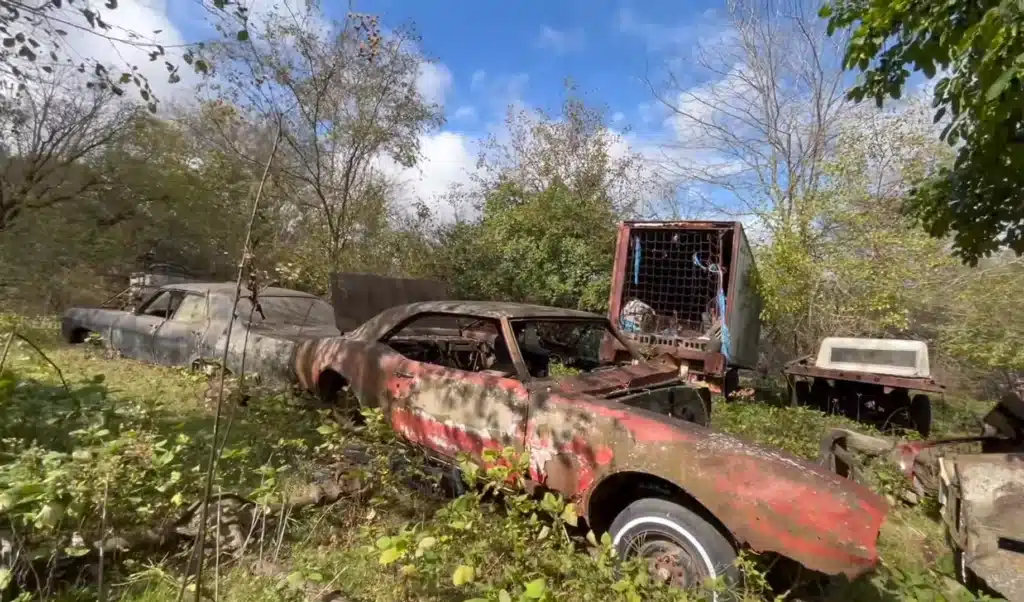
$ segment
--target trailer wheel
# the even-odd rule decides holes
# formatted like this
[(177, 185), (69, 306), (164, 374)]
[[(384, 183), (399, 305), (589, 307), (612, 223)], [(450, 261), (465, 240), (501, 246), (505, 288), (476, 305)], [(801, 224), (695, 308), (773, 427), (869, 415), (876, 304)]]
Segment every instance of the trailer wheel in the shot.
[(908, 413), (913, 427), (925, 438), (929, 437), (932, 419), (932, 411), (931, 402), (929, 396), (922, 394), (918, 394), (912, 398), (908, 409)]

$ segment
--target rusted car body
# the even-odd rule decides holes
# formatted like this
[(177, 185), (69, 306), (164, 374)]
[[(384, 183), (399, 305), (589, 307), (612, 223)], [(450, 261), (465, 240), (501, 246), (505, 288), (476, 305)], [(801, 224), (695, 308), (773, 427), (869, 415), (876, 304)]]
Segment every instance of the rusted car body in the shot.
[[(857, 576), (877, 564), (876, 538), (887, 511), (886, 502), (867, 488), (783, 453), (710, 430), (700, 409), (703, 399), (685, 381), (679, 363), (666, 356), (646, 361), (604, 316), (539, 306), (476, 302), (427, 302), (389, 308), (346, 336), (300, 343), (296, 369), (303, 386), (329, 399), (348, 389), (362, 406), (380, 408), (400, 435), (448, 464), (461, 452), (483, 461), (483, 450), (510, 447), (530, 455), (530, 486), (556, 491), (575, 501), (590, 526), (597, 532), (609, 531), (626, 553), (640, 527), (674, 541), (680, 549), (648, 560), (677, 562), (669, 572), (688, 584), (696, 574), (679, 568), (678, 559), (700, 553), (705, 576), (728, 573), (729, 556), (742, 546), (777, 553), (821, 573)], [(625, 362), (610, 362), (599, 353), (607, 336), (631, 354)], [(555, 365), (575, 367), (573, 375)]]
[(974, 436), (923, 441), (903, 441), (869, 436), (842, 429), (831, 430), (822, 440), (819, 460), (822, 465), (844, 476), (857, 480), (864, 479), (858, 468), (860, 454), (883, 456), (900, 468), (913, 490), (909, 501), (915, 501), (924, 495), (937, 496), (949, 541), (954, 551), (955, 567), (958, 579), (973, 590), (987, 590), (1011, 600), (1024, 600), (1024, 403), (1018, 395), (1010, 394), (1003, 398), (982, 420), (982, 433)]
[(939, 497), (944, 522), (954, 549), (955, 567), (961, 581), (975, 588), (981, 586), (1012, 601), (1024, 600), (1024, 452), (980, 454), (965, 454), (939, 458)]
[[(653, 352), (669, 354), (685, 365), (691, 380), (704, 382), (717, 391), (737, 389), (739, 369), (754, 369), (757, 363), (762, 300), (755, 286), (756, 268), (750, 246), (740, 222), (690, 221), (626, 221), (619, 226), (613, 271), (608, 316), (627, 339)], [(610, 339), (604, 352), (609, 355), (620, 353), (628, 357), (628, 351)], [(634, 308), (640, 308), (644, 314), (639, 320), (634, 314)]]
[[(161, 287), (134, 311), (86, 308), (70, 308), (62, 317), (62, 336), (69, 343), (82, 343), (90, 333), (100, 334), (109, 346), (125, 357), (164, 365), (197, 366), (204, 363), (220, 363), (227, 344), (227, 370), (237, 373), (254, 373), (267, 382), (290, 383), (294, 381), (293, 363), (295, 344), (301, 340), (340, 334), (334, 324), (334, 311), (331, 305), (312, 295), (288, 289), (272, 287), (261, 290), (254, 306), (249, 291), (244, 288), (236, 312), (232, 314), (235, 282), (219, 283), (175, 283)], [(233, 319), (235, 323), (228, 342), (228, 325)]]

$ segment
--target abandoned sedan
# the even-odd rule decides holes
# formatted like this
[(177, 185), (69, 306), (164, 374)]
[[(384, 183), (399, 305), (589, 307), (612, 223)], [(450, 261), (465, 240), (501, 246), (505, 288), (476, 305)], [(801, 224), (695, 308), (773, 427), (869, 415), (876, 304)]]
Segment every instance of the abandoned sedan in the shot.
[[(300, 343), (296, 357), (299, 383), (329, 400), (355, 399), (362, 406), (380, 408), (398, 434), (441, 461), (450, 463), (462, 452), (484, 464), (483, 450), (511, 447), (530, 456), (529, 486), (561, 493), (576, 502), (581, 514), (596, 533), (609, 532), (620, 553), (646, 558), (655, 576), (685, 588), (711, 577), (737, 578), (733, 562), (742, 547), (776, 553), (821, 573), (856, 576), (872, 569), (878, 561), (876, 541), (887, 510), (884, 500), (861, 485), (780, 452), (746, 442), (707, 428), (707, 398), (685, 383), (679, 365), (667, 357), (645, 361), (605, 317), (583, 312), (520, 304), (480, 302), (426, 302), (387, 309), (345, 336)], [(633, 358), (618, 365), (601, 360), (600, 348), (608, 337), (614, 338)]]
[(235, 373), (251, 372), (268, 381), (289, 383), (295, 381), (292, 360), (296, 343), (303, 339), (337, 335), (333, 306), (312, 295), (283, 288), (267, 288), (260, 292), (257, 303), (253, 304), (245, 287), (232, 316), (235, 282), (221, 283), (177, 283), (163, 286), (133, 312), (84, 308), (70, 308), (62, 318), (62, 335), (69, 343), (82, 343), (92, 332), (102, 336), (110, 347), (126, 357), (162, 364), (198, 367), (203, 364), (219, 362), (223, 355), (229, 323), (234, 320), (226, 368)]

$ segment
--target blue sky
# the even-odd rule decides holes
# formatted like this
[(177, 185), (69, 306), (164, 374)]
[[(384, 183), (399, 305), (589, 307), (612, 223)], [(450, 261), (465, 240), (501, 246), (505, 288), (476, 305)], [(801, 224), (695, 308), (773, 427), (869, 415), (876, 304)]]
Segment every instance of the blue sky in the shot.
[[(695, 39), (721, 25), (717, 16), (724, 3), (711, 0), (683, 3), (655, 0), (625, 2), (621, 0), (526, 0), (514, 2), (475, 2), (468, 0), (359, 0), (355, 10), (379, 15), (385, 27), (413, 24), (422, 39), (422, 51), (449, 72), (452, 77), (444, 98), (449, 130), (473, 134), (502, 119), (510, 100), (520, 100), (527, 106), (555, 109), (563, 96), (563, 82), (570, 76), (590, 101), (607, 106), (610, 116), (621, 113), (618, 127), (628, 124), (639, 129), (644, 126), (645, 106), (653, 101), (642, 80), (648, 69), (664, 65), (666, 60), (687, 56)], [(170, 21), (185, 41), (204, 37), (201, 15), (192, 2), (178, 4), (161, 0), (135, 0), (158, 10), (165, 7)], [(319, 0), (329, 18), (341, 19), (348, 3)], [(267, 4), (273, 0), (255, 0)]]
[(640, 106), (652, 100), (642, 81), (649, 60), (662, 61), (671, 53), (687, 52), (708, 10), (717, 6), (718, 2), (679, 3), (660, 0), (627, 3), (605, 0), (531, 0), (512, 2), (373, 0), (364, 0), (356, 8), (381, 15), (386, 24), (413, 22), (422, 36), (424, 52), (444, 64), (452, 74), (452, 87), (447, 98), (450, 126), (461, 129), (472, 127), (464, 120), (455, 118), (459, 108), (473, 107), (483, 122), (499, 119), (504, 112), (502, 89), (512, 87), (509, 95), (519, 95), (528, 106), (555, 108), (562, 96), (564, 79), (570, 76), (591, 99), (607, 105), (611, 114), (622, 113), (627, 121), (639, 125), (642, 118)]
[[(644, 82), (645, 75), (657, 76), (672, 62), (684, 88), (699, 89), (708, 77), (688, 67), (697, 41), (715, 39), (726, 31), (724, 0), (704, 0), (682, 3), (659, 0), (522, 0), (515, 2), (471, 2), (467, 0), (357, 0), (354, 10), (378, 15), (384, 28), (413, 25), (422, 38), (421, 51), (436, 62), (420, 79), (445, 106), (447, 125), (421, 139), (422, 158), (417, 168), (397, 171), (396, 176), (405, 183), (406, 201), (423, 200), (442, 213), (450, 212), (434, 202), (455, 184), (467, 181), (475, 162), (478, 143), (485, 134), (499, 130), (510, 103), (556, 111), (564, 95), (564, 81), (570, 77), (590, 103), (606, 108), (611, 128), (620, 132), (629, 127), (627, 142), (634, 149), (646, 154), (659, 153), (661, 143), (694, 138), (690, 132), (674, 131), (665, 120), (666, 114)], [(119, 8), (103, 16), (106, 20), (141, 33), (160, 29), (162, 44), (193, 42), (209, 37), (212, 33), (196, 0), (121, 0)], [(319, 0), (328, 18), (341, 20), (349, 3)], [(281, 2), (300, 3), (306, 0), (243, 0), (259, 10)], [(187, 93), (188, 86), (164, 86), (159, 95)], [(705, 162), (710, 155), (703, 152), (686, 156)], [(166, 73), (157, 73), (150, 82), (166, 79)], [(104, 48), (97, 46), (89, 50), (103, 54)], [(124, 59), (115, 53), (110, 60)], [(160, 63), (150, 64), (160, 72)]]

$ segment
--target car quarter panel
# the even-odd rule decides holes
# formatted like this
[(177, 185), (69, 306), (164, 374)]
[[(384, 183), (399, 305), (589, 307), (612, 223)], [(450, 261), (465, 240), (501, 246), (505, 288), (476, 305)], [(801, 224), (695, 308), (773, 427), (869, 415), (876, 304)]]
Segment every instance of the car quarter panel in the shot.
[(776, 552), (823, 573), (855, 576), (873, 568), (878, 560), (876, 541), (888, 507), (882, 498), (860, 485), (781, 452), (666, 416), (585, 396), (546, 394), (533, 401), (527, 433), (527, 446), (531, 453), (531, 477), (580, 501), (584, 516), (590, 515), (590, 496), (608, 476), (624, 472), (651, 474), (676, 484), (714, 515), (737, 540), (756, 550)]
[(479, 459), (485, 449), (499, 450), (509, 446), (522, 452), (527, 405), (527, 392), (520, 383), (512, 379), (453, 369), (402, 358), (386, 383), (387, 413), (394, 428), (406, 439), (447, 457), (455, 458), (461, 451)]
[(320, 378), (328, 369), (344, 377), (364, 407), (379, 407), (402, 436), (445, 456), (454, 457), (460, 450), (477, 456), (485, 449), (500, 449), (506, 446), (523, 447), (527, 393), (522, 384), (513, 379), (465, 371), (409, 360), (385, 345), (340, 337), (300, 343), (295, 354), (296, 371), (300, 386), (306, 390), (317, 391)]

